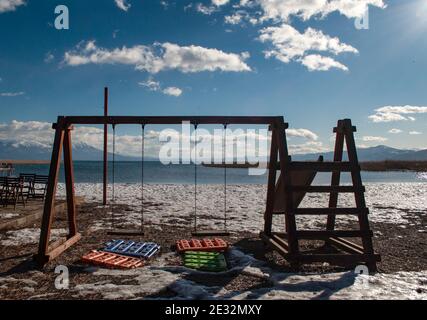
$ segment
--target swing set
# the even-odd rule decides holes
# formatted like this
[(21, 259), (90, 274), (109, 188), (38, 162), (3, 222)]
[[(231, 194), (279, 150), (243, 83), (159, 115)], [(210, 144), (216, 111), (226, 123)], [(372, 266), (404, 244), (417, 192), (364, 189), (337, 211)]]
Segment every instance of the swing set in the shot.
[[(116, 163), (115, 159), (116, 131), (116, 124), (112, 124), (113, 139), (112, 144), (112, 174), (111, 223), (111, 230), (107, 231), (109, 235), (144, 235), (144, 171), (145, 149), (145, 124), (140, 125), (142, 129), (141, 136), (141, 183), (140, 228), (137, 230), (121, 229), (116, 227), (116, 218), (115, 214), (116, 210), (115, 183), (115, 171)], [(226, 160), (226, 134), (227, 124), (223, 124), (222, 151), (222, 161), (224, 165), (224, 188), (223, 186), (224, 193), (223, 214), (224, 212), (223, 223), (224, 230), (200, 230), (198, 226), (197, 205), (197, 179), (198, 175), (197, 168), (198, 168), (197, 161), (197, 130), (198, 124), (194, 122), (195, 138), (195, 150), (194, 173), (194, 197), (193, 230), (192, 235), (200, 237), (207, 236), (229, 236), (230, 233), (227, 230), (227, 168), (225, 164)]]
[[(288, 153), (286, 131), (288, 125), (281, 116), (149, 116), (145, 117), (135, 116), (59, 116), (53, 127), (55, 132), (46, 197), (44, 207), (38, 251), (34, 258), (41, 267), (59, 255), (82, 238), (77, 229), (76, 217), (77, 213), (74, 188), (74, 171), (73, 166), (71, 133), (74, 125), (100, 124), (113, 126), (113, 187), (112, 198), (113, 208), (111, 216), (111, 232), (118, 232), (122, 234), (143, 234), (144, 230), (144, 130), (146, 125), (173, 125), (191, 122), (196, 130), (198, 125), (220, 124), (224, 126), (223, 148), (224, 172), (224, 231), (199, 231), (197, 223), (197, 165), (194, 166), (195, 183), (194, 188), (194, 225), (193, 236), (227, 235), (227, 176), (225, 160), (225, 130), (228, 125), (268, 125), (271, 135), (270, 158), (268, 168), (268, 178), (266, 208), (264, 215), (264, 230), (259, 234), (265, 244), (273, 248), (292, 264), (297, 267), (304, 263), (325, 262), (340, 265), (365, 263), (371, 272), (376, 270), (376, 262), (380, 261), (380, 256), (374, 253), (372, 241), (373, 234), (369, 227), (368, 214), (364, 196), (365, 189), (362, 183), (354, 138), (355, 128), (349, 119), (339, 120), (335, 129), (336, 137), (334, 161), (325, 163), (321, 157), (318, 161), (293, 161)], [(132, 231), (115, 230), (115, 190), (115, 127), (122, 124), (138, 124), (142, 126), (141, 181), (141, 229)], [(65, 184), (69, 232), (66, 240), (61, 240), (49, 245), (52, 224), (54, 216), (54, 205), (62, 150), (64, 155)], [(327, 217), (327, 230), (297, 230), (296, 216), (308, 216), (318, 215)], [(306, 193), (329, 193), (329, 206), (325, 208), (298, 208)], [(298, 242), (302, 240), (324, 240), (326, 245), (342, 251), (331, 253), (302, 252)], [(335, 230), (335, 219), (337, 215), (355, 215), (359, 223), (359, 230)], [(356, 206), (349, 208), (338, 207), (338, 193), (354, 193)], [(332, 172), (331, 185), (325, 186), (311, 186), (317, 172)], [(280, 233), (272, 231), (273, 215), (285, 215), (286, 233)], [(341, 172), (350, 172), (352, 180), (352, 186), (340, 186)], [(348, 161), (343, 161), (344, 142), (347, 147)], [(361, 246), (345, 238), (361, 238)], [(277, 180), (277, 171), (281, 172)]]

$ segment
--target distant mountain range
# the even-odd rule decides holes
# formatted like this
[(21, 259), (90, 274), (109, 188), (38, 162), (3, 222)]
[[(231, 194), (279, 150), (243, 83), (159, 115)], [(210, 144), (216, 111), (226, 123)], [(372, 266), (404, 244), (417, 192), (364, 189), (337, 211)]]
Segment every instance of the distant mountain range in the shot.
[[(400, 160), (401, 161), (427, 161), (427, 150), (406, 150), (393, 148), (383, 145), (379, 145), (379, 146), (367, 148), (358, 148), (358, 153), (359, 161), (367, 162), (368, 161)], [(329, 161), (333, 159), (333, 152), (326, 152), (324, 153), (316, 153), (300, 155), (294, 155), (292, 160), (313, 160), (318, 158), (318, 156), (323, 155), (325, 160)]]
[[(50, 160), (52, 149), (44, 146), (32, 143), (15, 143), (0, 141), (0, 159), (15, 160)], [(73, 146), (73, 159), (83, 161), (100, 161), (103, 159), (103, 155), (102, 151), (87, 144), (80, 143)], [(115, 159), (118, 161), (133, 161), (138, 160), (138, 158), (116, 154)], [(110, 161), (112, 158), (112, 153), (108, 154)]]
[[(379, 161), (390, 160), (413, 161), (427, 161), (427, 150), (405, 150), (388, 147), (388, 146), (381, 145), (376, 147), (364, 148), (358, 148), (359, 161)], [(0, 159), (17, 160), (50, 160), (51, 154), (51, 149), (44, 146), (32, 143), (26, 144), (22, 143), (0, 142)], [(102, 151), (86, 144), (81, 144), (73, 145), (73, 159), (83, 161), (102, 161)], [(317, 153), (298, 155), (293, 155), (293, 160), (311, 160), (316, 159), (319, 155), (323, 155), (326, 160), (333, 160), (333, 152), (326, 152), (324, 153)], [(127, 156), (116, 154), (116, 161), (137, 161), (141, 159), (137, 157)], [(112, 160), (112, 154), (109, 152), (109, 159)], [(150, 161), (155, 159), (147, 157), (146, 160)]]

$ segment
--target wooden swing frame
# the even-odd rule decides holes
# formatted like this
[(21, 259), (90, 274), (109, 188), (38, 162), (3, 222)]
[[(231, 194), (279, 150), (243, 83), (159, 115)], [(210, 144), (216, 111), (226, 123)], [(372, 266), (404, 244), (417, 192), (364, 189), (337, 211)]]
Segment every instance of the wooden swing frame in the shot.
[[(49, 172), (49, 178), (43, 214), (38, 252), (33, 258), (41, 267), (58, 256), (81, 239), (76, 220), (77, 213), (74, 186), (74, 176), (71, 133), (74, 125), (103, 125), (134, 124), (175, 125), (187, 122), (194, 124), (268, 125), (272, 135), (269, 167), (264, 230), (260, 237), (292, 263), (296, 264), (323, 261), (334, 263), (347, 262), (366, 262), (373, 271), (376, 267), (375, 261), (379, 261), (379, 256), (374, 254), (367, 215), (368, 211), (364, 200), (363, 191), (353, 134), (355, 130), (350, 120), (340, 120), (336, 129), (337, 137), (334, 162), (329, 163), (309, 162), (292, 162), (288, 152), (286, 134), (287, 124), (282, 116), (149, 116), (145, 117), (137, 116), (59, 116), (53, 127), (55, 134)], [(55, 198), (60, 167), (62, 148), (64, 157), (65, 185), (69, 232), (65, 241), (57, 241), (49, 245), (52, 224), (55, 213)], [(329, 211), (317, 208), (307, 209), (294, 209), (292, 193), (301, 192), (330, 192)], [(347, 251), (347, 254), (323, 255), (303, 255), (299, 249), (298, 240), (304, 238), (319, 238)], [(286, 222), (286, 234), (280, 235), (272, 232), (272, 219), (277, 196), (276, 187), (276, 175), (279, 170), (284, 183), (284, 194), (278, 196), (286, 199), (286, 207), (284, 211)], [(332, 185), (315, 187), (307, 186), (292, 186), (291, 175), (292, 170), (303, 171), (332, 172)], [(297, 231), (295, 214), (328, 214), (328, 231)], [(361, 231), (334, 231), (335, 215), (345, 213), (358, 214)], [(339, 192), (355, 192), (357, 208), (335, 208)], [(354, 187), (339, 186), (340, 171), (352, 172)], [(339, 237), (347, 236), (362, 237), (363, 248)], [(346, 140), (349, 157), (348, 163), (342, 161), (344, 139)]]

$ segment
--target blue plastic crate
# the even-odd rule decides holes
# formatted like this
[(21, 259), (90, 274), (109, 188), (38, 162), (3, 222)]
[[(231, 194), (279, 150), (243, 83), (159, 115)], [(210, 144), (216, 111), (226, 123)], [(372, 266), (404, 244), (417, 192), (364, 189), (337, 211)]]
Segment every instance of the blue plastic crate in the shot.
[(147, 259), (151, 257), (156, 254), (160, 250), (160, 246), (158, 244), (151, 242), (139, 242), (120, 240), (113, 240), (108, 242), (103, 250), (104, 251), (124, 255), (141, 258)]

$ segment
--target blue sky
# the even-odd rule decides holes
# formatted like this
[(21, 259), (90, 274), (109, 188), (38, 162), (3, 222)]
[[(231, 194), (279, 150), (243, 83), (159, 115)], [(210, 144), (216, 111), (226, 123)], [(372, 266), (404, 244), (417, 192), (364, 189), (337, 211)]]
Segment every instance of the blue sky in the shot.
[[(304, 131), (297, 131), (295, 140), (308, 150), (331, 148), (331, 131), (337, 119), (349, 116), (358, 127), (358, 145), (365, 146), (383, 144), (403, 148), (427, 148), (427, 78), (425, 74), (427, 67), (427, 3), (423, 0), (361, 0), (359, 4), (344, 6), (342, 0), (324, 0), (324, 6), (316, 6), (320, 1), (306, 1), (306, 6), (295, 0), (270, 1), (270, 7), (265, 0), (211, 0), (189, 1), (126, 0), (70, 1), (0, 0), (0, 104), (1, 116), (0, 139), (11, 139), (6, 130), (11, 131), (13, 119), (23, 124), (29, 121), (53, 122), (58, 115), (101, 115), (103, 86), (110, 87), (110, 114), (122, 115), (283, 115), (291, 128), (311, 130), (316, 137), (304, 135)], [(70, 30), (56, 30), (54, 9), (61, 3), (69, 8)], [(369, 4), (369, 30), (357, 30), (353, 21), (360, 13), (360, 3)], [(122, 134), (137, 134), (136, 128), (120, 128)]]

